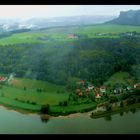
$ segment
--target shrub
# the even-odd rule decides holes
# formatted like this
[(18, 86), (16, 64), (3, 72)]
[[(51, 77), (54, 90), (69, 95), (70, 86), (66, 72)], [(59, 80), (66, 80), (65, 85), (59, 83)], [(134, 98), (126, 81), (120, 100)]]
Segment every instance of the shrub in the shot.
[(60, 100), (59, 105), (60, 106), (64, 105), (63, 104)]
[(140, 103), (140, 97), (138, 97), (136, 101), (138, 103)]
[(130, 98), (130, 94), (123, 94), (121, 98), (123, 99), (121, 100), (124, 100), (128, 98), (129, 96)]
[(140, 95), (140, 90), (138, 89), (139, 90), (135, 90), (132, 92), (136, 95)]
[(110, 103), (114, 103), (118, 101), (118, 98), (114, 96), (111, 96), (109, 99), (109, 100)]
[(64, 90), (62, 90), (61, 93), (64, 93)]
[(28, 105), (30, 102), (28, 99), (27, 101)]
[(130, 98), (132, 99), (127, 99), (126, 104), (129, 105), (133, 104), (137, 101), (136, 100), (135, 98)]
[(36, 105), (36, 102), (32, 102), (33, 105)]
[(57, 91), (58, 95), (60, 92), (58, 89)]
[(26, 87), (24, 87), (24, 90), (26, 90)]
[(66, 102), (65, 100), (63, 103), (64, 106), (67, 106), (68, 104), (67, 100)]
[(106, 104), (106, 111), (111, 111), (112, 107), (112, 105), (110, 104)]

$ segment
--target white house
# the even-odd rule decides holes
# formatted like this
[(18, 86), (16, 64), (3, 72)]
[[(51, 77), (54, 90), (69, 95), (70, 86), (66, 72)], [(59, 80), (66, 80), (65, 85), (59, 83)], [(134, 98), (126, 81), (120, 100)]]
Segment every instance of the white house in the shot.
[(140, 83), (136, 83), (135, 85), (134, 83), (134, 88), (136, 88), (140, 87)]
[(100, 92), (103, 93), (107, 92), (106, 91), (106, 87), (105, 86), (101, 86), (100, 88)]
[(89, 91), (90, 90), (94, 89), (94, 86), (90, 85), (88, 87)]

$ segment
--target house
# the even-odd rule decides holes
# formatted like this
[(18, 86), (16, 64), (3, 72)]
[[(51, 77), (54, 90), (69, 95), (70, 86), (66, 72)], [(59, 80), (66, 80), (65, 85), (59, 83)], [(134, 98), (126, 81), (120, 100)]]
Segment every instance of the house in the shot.
[(95, 92), (99, 92), (98, 93), (100, 92), (100, 88), (99, 87), (95, 87)]
[(127, 90), (131, 90), (133, 88), (131, 86), (127, 86), (126, 88)]
[(81, 92), (77, 95), (82, 96), (83, 96), (83, 93)]
[(140, 88), (140, 83), (136, 83), (135, 85), (134, 83), (134, 89), (136, 89)]
[(96, 110), (97, 112), (104, 111), (102, 112), (106, 111), (106, 109), (103, 105), (102, 107), (97, 107)]
[(7, 79), (7, 77), (0, 77), (0, 83), (5, 82)]
[(123, 88), (121, 87), (116, 87), (114, 90), (115, 95), (116, 94), (119, 94), (123, 92)]
[(77, 38), (79, 37), (75, 34), (70, 34), (69, 33), (68, 38)]
[(96, 99), (100, 99), (101, 97), (102, 96), (98, 93), (96, 93), (95, 97)]
[(90, 90), (94, 89), (94, 86), (90, 85), (88, 87), (89, 91)]
[(86, 89), (85, 92), (88, 93), (92, 90), (89, 89)]
[(106, 35), (105, 33), (98, 33), (97, 36), (101, 36)]
[(106, 86), (101, 86), (100, 88), (100, 92), (103, 93), (107, 92), (106, 91)]
[(131, 32), (129, 32), (125, 35), (129, 36), (133, 36), (133, 33)]
[(80, 89), (76, 89), (76, 93), (79, 93), (81, 90)]

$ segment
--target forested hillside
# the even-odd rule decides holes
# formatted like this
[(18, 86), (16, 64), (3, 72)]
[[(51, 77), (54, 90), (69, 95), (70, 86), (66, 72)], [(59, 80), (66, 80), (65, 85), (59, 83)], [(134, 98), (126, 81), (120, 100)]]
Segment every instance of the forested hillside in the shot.
[[(107, 32), (102, 36), (97, 34), (101, 33), (99, 26), (87, 26), (82, 30), (78, 28), (76, 31), (78, 37), (73, 39), (68, 38), (70, 27), (67, 32), (67, 30), (60, 32), (60, 37), (59, 34), (58, 29), (52, 32), (46, 31), (41, 34), (41, 30), (37, 37), (33, 32), (29, 32), (18, 34), (13, 34), (9, 37), (7, 37), (0, 39), (0, 72), (4, 74), (9, 74), (13, 72), (15, 73), (17, 77), (26, 77), (50, 82), (58, 84), (65, 84), (76, 79), (84, 79), (93, 83), (97, 85), (103, 84), (108, 78), (116, 72), (121, 71), (126, 71), (135, 76), (137, 81), (139, 80), (140, 70), (140, 40), (139, 33), (135, 31), (135, 27), (129, 28), (130, 31), (132, 29), (133, 32), (128, 32), (127, 27), (124, 32), (121, 32), (114, 35), (117, 27), (113, 29), (111, 27), (108, 32), (104, 29), (108, 28), (109, 29), (109, 25), (100, 25), (101, 28), (103, 28), (103, 34), (105, 30)], [(14, 38), (15, 36), (15, 40), (11, 39), (11, 44), (10, 42), (10, 38)], [(34, 43), (33, 42), (39, 40), (39, 41)], [(78, 36), (81, 34), (83, 36)], [(20, 39), (22, 40), (20, 44)], [(6, 40), (4, 45), (4, 40)], [(88, 31), (85, 30), (88, 29)], [(31, 35), (32, 33), (32, 39)]]

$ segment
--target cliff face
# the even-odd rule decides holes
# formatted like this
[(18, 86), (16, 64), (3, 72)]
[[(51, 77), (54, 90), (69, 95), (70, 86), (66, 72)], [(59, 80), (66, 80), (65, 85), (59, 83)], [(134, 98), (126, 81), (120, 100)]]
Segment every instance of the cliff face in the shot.
[(117, 24), (126, 25), (140, 25), (140, 10), (130, 10), (125, 12), (121, 11), (119, 17), (110, 21), (106, 22), (107, 23)]

